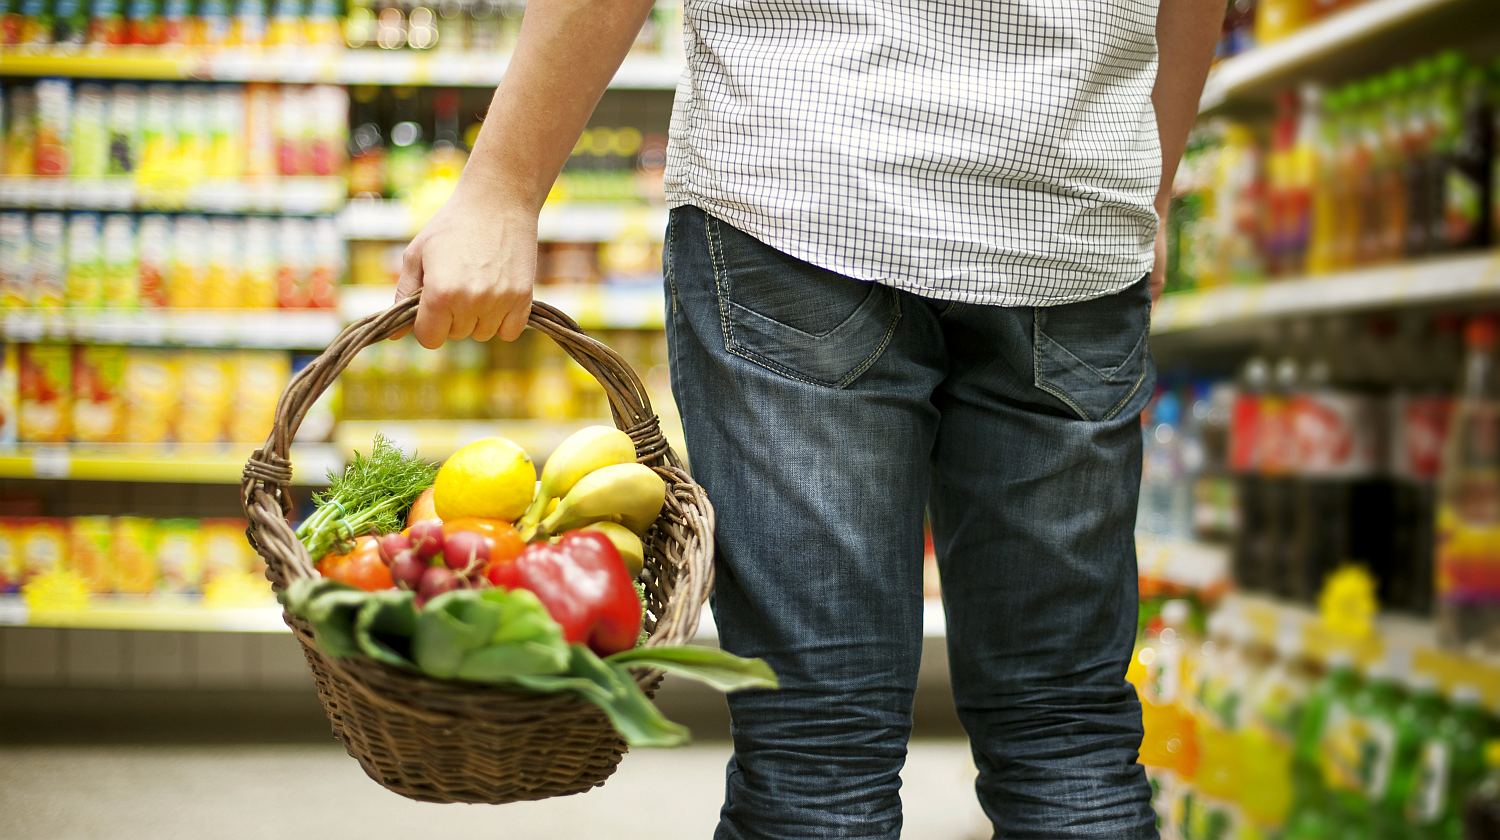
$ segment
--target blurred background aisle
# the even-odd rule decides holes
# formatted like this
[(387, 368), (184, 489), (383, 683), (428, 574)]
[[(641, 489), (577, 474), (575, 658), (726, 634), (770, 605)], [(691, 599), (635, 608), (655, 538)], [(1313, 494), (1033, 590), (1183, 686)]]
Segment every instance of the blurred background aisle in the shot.
[[(332, 800), (389, 834), (577, 819), (576, 833), (607, 831), (638, 796), (681, 795), (681, 836), (705, 836), (719, 799), (723, 701), (671, 683), (662, 700), (670, 715), (692, 723), (703, 747), (630, 756), (609, 788), (563, 804), (435, 811), (382, 794), (328, 741), (299, 656), (244, 541), (236, 483), (286, 381), (350, 321), (388, 305), (403, 243), (447, 196), (517, 33), (519, 0), (14, 0), (0, 4), (0, 828), (4, 837), (173, 836), (211, 825), (252, 838), (320, 826)], [(1142, 427), (1147, 459), (1140, 520), (1141, 638), (1131, 675), (1143, 697), (1147, 734), (1143, 748), (1167, 838), (1462, 838), (1472, 800), (1471, 837), (1500, 837), (1500, 779), (1484, 784), (1500, 695), (1500, 256), (1500, 16), (1489, 0), (1233, 0), (1169, 220), (1169, 287), (1152, 320), (1161, 387)], [(660, 3), (572, 156), (542, 216), (537, 298), (560, 306), (628, 359), (645, 381), (670, 437), (680, 441), (661, 328), (662, 171), (671, 98), (681, 67), (680, 5)], [(574, 429), (608, 416), (602, 394), (587, 374), (534, 335), (513, 345), (461, 343), (434, 353), (397, 341), (364, 352), (304, 423), (292, 456), (302, 501), (377, 432), (435, 459), (476, 438), (500, 433), (541, 456)], [(923, 688), (908, 788), (908, 837), (982, 837), (946, 686), (940, 587), (929, 556)]]

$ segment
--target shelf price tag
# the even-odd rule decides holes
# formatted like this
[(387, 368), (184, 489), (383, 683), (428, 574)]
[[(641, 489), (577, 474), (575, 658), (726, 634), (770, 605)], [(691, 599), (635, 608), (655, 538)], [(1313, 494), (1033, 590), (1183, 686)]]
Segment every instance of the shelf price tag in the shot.
[(69, 450), (65, 447), (37, 447), (32, 454), (32, 471), (35, 477), (41, 479), (64, 479), (69, 477), (71, 469), (71, 458)]

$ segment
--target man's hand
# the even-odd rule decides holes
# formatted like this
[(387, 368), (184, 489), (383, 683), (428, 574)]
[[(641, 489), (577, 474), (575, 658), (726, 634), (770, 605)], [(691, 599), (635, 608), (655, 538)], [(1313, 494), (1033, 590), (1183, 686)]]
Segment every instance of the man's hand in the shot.
[(473, 339), (486, 342), (497, 335), (507, 342), (516, 339), (524, 330), (530, 313), (537, 255), (537, 214), (493, 195), (461, 185), (431, 221), (415, 236), (404, 251), (396, 296), (397, 301), (422, 289), (424, 295), (412, 330), (421, 345), (435, 349), (448, 340)]
[(1166, 214), (1162, 213), (1160, 217), (1160, 225), (1155, 239), (1154, 250), (1155, 257), (1152, 269), (1149, 276), (1149, 288), (1153, 305), (1159, 300), (1164, 289), (1166, 278), (1167, 256), (1167, 233)]

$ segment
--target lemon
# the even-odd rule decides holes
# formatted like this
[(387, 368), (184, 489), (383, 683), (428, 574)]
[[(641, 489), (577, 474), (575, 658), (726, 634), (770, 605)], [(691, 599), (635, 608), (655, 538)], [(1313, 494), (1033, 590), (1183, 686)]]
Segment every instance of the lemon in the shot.
[(503, 437), (491, 437), (475, 441), (457, 450), (440, 468), (435, 480), (433, 497), (437, 514), (444, 521), (464, 517), (477, 517), (515, 521), (524, 513), (532, 501), (537, 481), (536, 469), (528, 454), (517, 444)]

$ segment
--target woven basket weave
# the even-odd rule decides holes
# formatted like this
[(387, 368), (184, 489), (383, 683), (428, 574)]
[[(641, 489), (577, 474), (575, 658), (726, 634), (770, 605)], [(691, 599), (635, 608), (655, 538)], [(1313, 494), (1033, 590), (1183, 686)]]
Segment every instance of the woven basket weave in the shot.
[[(334, 659), (319, 651), (306, 621), (283, 614), (303, 650), (334, 734), (370, 777), (388, 789), (412, 799), (433, 802), (502, 803), (572, 794), (600, 785), (613, 773), (627, 747), (598, 708), (570, 694), (538, 695), (428, 678), (359, 657)], [(650, 645), (686, 643), (696, 632), (700, 609), (712, 586), (713, 511), (703, 490), (695, 484), (663, 437), (640, 380), (617, 353), (583, 333), (576, 323), (555, 308), (536, 302), (528, 326), (547, 335), (596, 378), (607, 393), (616, 425), (634, 439), (639, 461), (654, 468), (668, 483), (666, 505), (647, 537), (643, 581), (648, 604), (644, 622)], [(316, 576), (312, 560), (286, 520), (291, 510), (289, 446), (306, 412), (358, 352), (412, 324), (419, 298), (414, 296), (348, 326), (317, 359), (295, 377), (281, 397), (269, 438), (245, 465), (242, 492), (250, 542), (267, 563), (267, 576), (278, 593), (295, 579)], [(643, 689), (652, 696), (663, 674), (640, 668), (633, 673)]]

